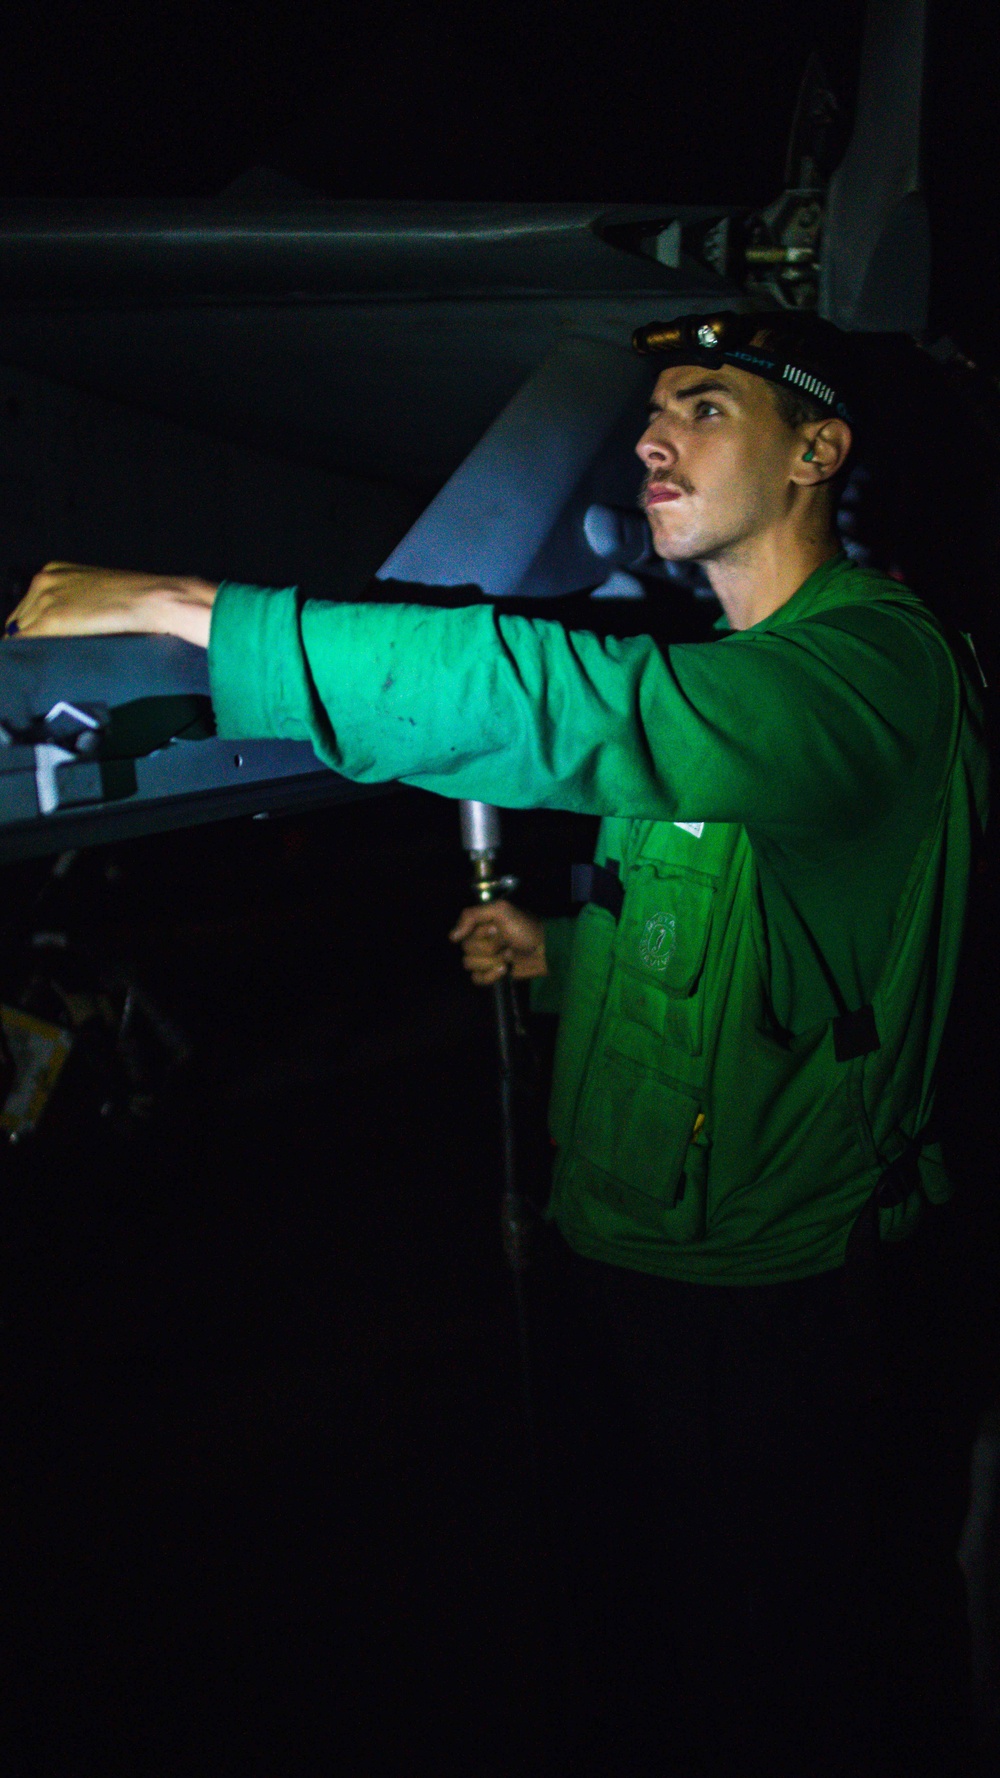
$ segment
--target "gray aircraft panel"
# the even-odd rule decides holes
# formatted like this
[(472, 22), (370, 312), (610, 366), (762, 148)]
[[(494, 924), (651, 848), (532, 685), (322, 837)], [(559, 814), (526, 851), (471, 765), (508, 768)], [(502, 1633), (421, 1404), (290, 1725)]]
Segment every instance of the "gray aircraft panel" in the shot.
[[(408, 300), (264, 305), (251, 303), (148, 309), (17, 311), (0, 317), (5, 362), (228, 440), (330, 470), (379, 479), (431, 493), (453, 472), (507, 401), (561, 337), (577, 333), (626, 347), (636, 325), (710, 303), (694, 289), (664, 295), (525, 297)], [(739, 296), (714, 299), (738, 307)]]
[(0, 302), (223, 300), (253, 296), (427, 296), (514, 293), (673, 291), (696, 289), (711, 295), (719, 282), (708, 268), (691, 259), (677, 269), (612, 243), (605, 231), (647, 220), (652, 232), (674, 216), (687, 220), (721, 213), (717, 207), (556, 205), (283, 201), (280, 206), (230, 206), (223, 200), (199, 206), (33, 212), (9, 208), (0, 217)]

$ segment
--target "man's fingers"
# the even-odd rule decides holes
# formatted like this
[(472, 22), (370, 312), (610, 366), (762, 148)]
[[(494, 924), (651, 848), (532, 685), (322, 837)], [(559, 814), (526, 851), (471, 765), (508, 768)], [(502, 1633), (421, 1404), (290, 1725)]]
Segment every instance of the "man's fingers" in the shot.
[(478, 986), (488, 986), (503, 978), (509, 972), (506, 964), (501, 963), (490, 966), (480, 966), (470, 970), (472, 983)]
[(519, 980), (545, 973), (542, 924), (502, 899), (495, 902), (464, 909), (450, 935), (451, 941), (462, 945), (462, 964), (476, 986), (488, 986), (507, 976)]
[(506, 948), (495, 943), (486, 945), (467, 945), (463, 947), (463, 967), (470, 969), (492, 966), (499, 962), (510, 962), (510, 953)]
[(52, 593), (67, 575), (80, 571), (75, 565), (64, 563), (48, 563), (32, 579), (22, 599), (11, 613), (7, 623), (8, 630), (14, 628), (16, 632), (23, 633), (35, 627), (43, 620), (52, 601)]
[(507, 947), (494, 945), (477, 947), (465, 946), (462, 961), (464, 967), (470, 970), (493, 966), (500, 963), (507, 964), (512, 961), (511, 953)]
[(519, 980), (545, 973), (543, 928), (541, 922), (501, 898), (495, 902), (464, 909), (448, 937), (462, 946), (462, 962), (474, 985), (488, 986), (507, 976)]
[(478, 928), (490, 927), (496, 930), (498, 923), (498, 913), (506, 904), (498, 902), (490, 904), (483, 904), (463, 910), (456, 925), (448, 935), (453, 942), (461, 942)]
[(51, 562), (33, 580), (25, 595), (8, 620), (8, 632), (42, 636), (112, 634), (167, 633), (205, 646), (216, 587), (190, 576), (172, 576)]

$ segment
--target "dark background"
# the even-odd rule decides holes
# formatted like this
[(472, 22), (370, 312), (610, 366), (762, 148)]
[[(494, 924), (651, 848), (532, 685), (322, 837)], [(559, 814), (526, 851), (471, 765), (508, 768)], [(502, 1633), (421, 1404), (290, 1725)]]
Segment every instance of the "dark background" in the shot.
[[(409, 792), (298, 820), (237, 822), (85, 855), (58, 889), (46, 889), (46, 864), (7, 867), (1, 880), (5, 995), (19, 986), (33, 913), (101, 955), (122, 958), (192, 1041), (193, 1061), (158, 1090), (152, 1118), (135, 1130), (110, 1128), (85, 1080), (68, 1080), (34, 1146), (4, 1157), (0, 1204), (4, 1267), (3, 1491), (7, 1773), (171, 1778), (182, 1775), (549, 1771), (558, 1732), (558, 1645), (534, 1537), (508, 1284), (499, 1250), (492, 1036), (486, 1004), (469, 991), (444, 936), (466, 892), (454, 807)], [(598, 16), (569, 6), (327, 8), (202, 2), (161, 8), (10, 7), (0, 27), (0, 199), (9, 203), (203, 201), (261, 163), (323, 196), (765, 203), (780, 191), (789, 121), (807, 53), (818, 48), (851, 121), (862, 4), (607, 6)], [(935, 327), (996, 358), (993, 46), (936, 25), (929, 88), (927, 181), (935, 223)], [(567, 862), (588, 851), (590, 824), (532, 814), (507, 821), (507, 863), (524, 877), (523, 900), (544, 911), (564, 906)], [(933, 455), (934, 440), (911, 439), (915, 475)]]
[(130, 10), (44, 3), (7, 10), (2, 37), (0, 148), (8, 197), (134, 199), (212, 196), (249, 166), (263, 162), (329, 197), (735, 202), (765, 202), (780, 188), (787, 134), (799, 81), (809, 52), (818, 48), (848, 111), (853, 100), (863, 6), (856, 0), (832, 8), (814, 0), (786, 8), (764, 3), (706, 6), (681, 0), (668, 7), (468, 4), (279, 7), (270, 0), (188, 0)]
[[(93, 957), (124, 959), (159, 1005), (183, 1026), (194, 1052), (143, 1123), (99, 1115), (105, 1091), (115, 1089), (82, 1037), (35, 1142), (2, 1157), (2, 1412), (4, 1773), (82, 1778), (411, 1772), (499, 1774), (551, 1771), (564, 1711), (561, 1646), (536, 1539), (509, 1280), (500, 1254), (494, 1042), (489, 1000), (471, 992), (444, 935), (466, 893), (454, 804), (403, 791), (302, 820), (241, 821), (83, 854), (60, 887), (43, 861), (5, 869), (2, 935), (5, 991), (25, 977), (17, 924), (61, 929)], [(510, 858), (526, 871), (525, 898), (545, 910), (565, 900), (566, 861), (592, 845), (591, 823), (525, 814), (508, 820)]]

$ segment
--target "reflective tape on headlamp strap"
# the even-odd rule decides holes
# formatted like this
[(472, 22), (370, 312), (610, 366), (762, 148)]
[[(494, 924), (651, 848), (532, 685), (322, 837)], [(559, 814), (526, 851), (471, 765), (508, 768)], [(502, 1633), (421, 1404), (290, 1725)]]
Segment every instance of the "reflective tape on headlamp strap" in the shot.
[(783, 379), (802, 388), (805, 392), (831, 406), (836, 404), (836, 395), (831, 386), (823, 382), (817, 377), (793, 365), (785, 364), (782, 374)]

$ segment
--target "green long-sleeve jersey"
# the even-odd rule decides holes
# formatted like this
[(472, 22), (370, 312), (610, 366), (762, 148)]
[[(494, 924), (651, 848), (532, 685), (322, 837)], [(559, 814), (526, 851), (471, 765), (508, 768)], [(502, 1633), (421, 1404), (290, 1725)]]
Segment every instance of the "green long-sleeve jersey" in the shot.
[[(986, 762), (970, 666), (911, 592), (836, 556), (815, 572), (788, 603), (749, 630), (665, 649), (648, 637), (612, 640), (480, 606), (458, 610), (302, 601), (296, 591), (222, 584), (213, 613), (209, 658), (217, 722), (223, 735), (306, 737), (329, 765), (360, 782), (399, 779), (455, 798), (582, 811), (603, 817), (598, 860), (617, 869), (625, 894), (620, 916), (588, 904), (578, 922), (565, 974), (552, 1115), (559, 1151), (552, 1210), (572, 1245), (596, 1257), (678, 1278), (745, 1283), (809, 1275), (841, 1263), (849, 1228), (885, 1168), (929, 1129), (937, 1055), (957, 964), (973, 850), (985, 816)], [(913, 1202), (883, 1212), (885, 1232), (899, 1232), (913, 1217)], [(924, 1187), (936, 1196), (946, 1189), (929, 1148), (923, 1156)]]

